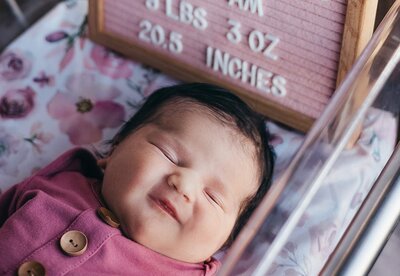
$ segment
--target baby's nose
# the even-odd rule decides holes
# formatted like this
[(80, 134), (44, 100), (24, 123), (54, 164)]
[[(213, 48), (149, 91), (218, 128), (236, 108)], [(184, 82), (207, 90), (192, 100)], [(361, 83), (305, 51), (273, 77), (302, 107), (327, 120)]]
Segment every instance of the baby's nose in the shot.
[(168, 177), (167, 181), (169, 186), (174, 188), (178, 193), (182, 195), (186, 203), (187, 202), (192, 202), (194, 199), (196, 191), (198, 184), (198, 178), (194, 172), (184, 171), (186, 172), (177, 172), (170, 175)]

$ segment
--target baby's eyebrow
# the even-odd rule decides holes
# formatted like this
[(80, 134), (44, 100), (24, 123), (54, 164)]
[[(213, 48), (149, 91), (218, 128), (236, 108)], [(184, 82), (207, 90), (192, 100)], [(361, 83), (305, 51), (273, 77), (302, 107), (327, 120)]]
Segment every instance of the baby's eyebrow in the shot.
[(169, 132), (169, 131), (173, 132), (176, 131), (177, 128), (172, 124), (170, 124), (166, 123), (162, 117), (157, 117), (150, 123), (156, 126), (162, 130)]
[(215, 187), (219, 193), (224, 196), (227, 196), (227, 187), (226, 189), (227, 184), (225, 184), (219, 176), (215, 176), (212, 182)]
[(233, 207), (232, 204), (234, 204), (234, 200), (231, 200), (230, 197), (228, 186), (227, 187), (228, 184), (224, 182), (220, 176), (214, 176), (212, 180), (211, 178), (211, 188), (216, 190), (217, 193), (221, 196), (223, 201), (222, 203), (225, 210), (226, 210)]

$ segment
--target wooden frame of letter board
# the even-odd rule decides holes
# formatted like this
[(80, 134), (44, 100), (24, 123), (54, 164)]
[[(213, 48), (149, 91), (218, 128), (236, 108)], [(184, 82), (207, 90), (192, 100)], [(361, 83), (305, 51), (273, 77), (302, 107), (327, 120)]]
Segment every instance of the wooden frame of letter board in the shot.
[[(104, 0), (89, 0), (89, 37), (97, 43), (101, 44), (136, 60), (143, 63), (158, 69), (178, 79), (185, 81), (199, 81), (213, 83), (229, 89), (246, 101), (254, 108), (268, 117), (272, 119), (299, 130), (305, 132), (311, 127), (315, 119), (266, 98), (255, 93), (246, 91), (241, 88), (240, 89), (228, 81), (222, 81), (214, 75), (213, 71), (206, 73), (199, 69), (174, 59), (173, 56), (169, 55), (162, 50), (155, 50), (130, 41), (122, 36), (104, 31)], [(336, 83), (339, 84), (372, 35), (377, 6), (377, 0), (348, 0), (343, 32), (342, 35), (342, 42)], [(146, 1), (139, 1), (143, 6)]]

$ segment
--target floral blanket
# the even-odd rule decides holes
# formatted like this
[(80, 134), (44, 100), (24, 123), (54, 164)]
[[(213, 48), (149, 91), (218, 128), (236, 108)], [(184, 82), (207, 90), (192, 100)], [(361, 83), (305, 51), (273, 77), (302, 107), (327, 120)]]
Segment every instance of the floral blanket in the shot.
[[(121, 124), (135, 112), (144, 98), (157, 88), (178, 82), (153, 69), (123, 57), (85, 38), (87, 5), (85, 0), (61, 3), (0, 53), (0, 190), (4, 190), (28, 176), (51, 161), (60, 154), (76, 145), (90, 148), (102, 147), (102, 141), (110, 139)], [(365, 121), (362, 134), (355, 147), (343, 153), (285, 247), (275, 262), (270, 275), (316, 275), (368, 192), (372, 183), (386, 162), (394, 147), (396, 131), (396, 121), (390, 114), (372, 109)], [(277, 154), (276, 178), (286, 168), (303, 139), (303, 135), (267, 121), (272, 135), (272, 142)], [(248, 252), (238, 264), (237, 273), (245, 274), (255, 266), (266, 247), (259, 246)], [(278, 230), (265, 226), (256, 237), (257, 244), (268, 244)], [(283, 220), (289, 215), (283, 202), (278, 207), (276, 219)]]

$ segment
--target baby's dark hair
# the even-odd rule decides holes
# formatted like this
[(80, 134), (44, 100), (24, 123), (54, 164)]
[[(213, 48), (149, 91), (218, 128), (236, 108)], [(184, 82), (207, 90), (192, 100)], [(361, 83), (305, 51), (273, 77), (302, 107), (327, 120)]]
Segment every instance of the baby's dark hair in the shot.
[(209, 109), (213, 115), (223, 123), (233, 127), (247, 138), (254, 144), (258, 161), (260, 175), (259, 180), (259, 186), (257, 192), (246, 199), (242, 204), (240, 212), (230, 235), (223, 247), (229, 247), (241, 230), (270, 187), (274, 163), (274, 153), (268, 142), (269, 140), (269, 134), (266, 127), (263, 116), (253, 110), (237, 96), (226, 90), (217, 86), (203, 83), (193, 83), (176, 85), (159, 89), (149, 96), (139, 110), (123, 125), (119, 131), (110, 142), (112, 147), (116, 146), (137, 129), (145, 124), (150, 122), (158, 116), (158, 111), (168, 103), (176, 101), (187, 101), (196, 103)]

